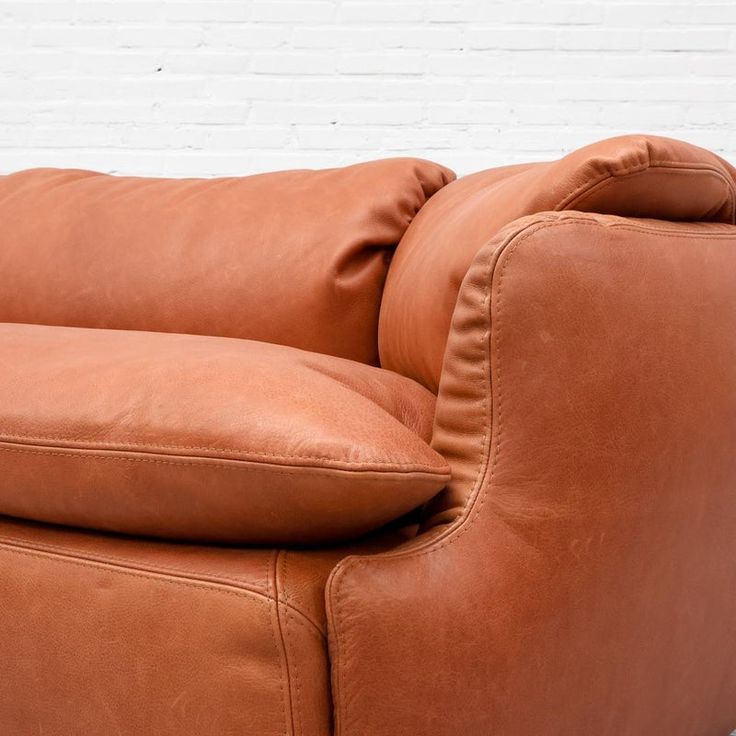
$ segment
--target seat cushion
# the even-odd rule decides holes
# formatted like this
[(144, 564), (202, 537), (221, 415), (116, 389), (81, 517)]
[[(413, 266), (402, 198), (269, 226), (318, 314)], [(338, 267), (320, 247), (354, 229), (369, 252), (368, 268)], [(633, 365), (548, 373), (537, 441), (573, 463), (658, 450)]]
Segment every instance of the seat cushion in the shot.
[(0, 322), (11, 322), (217, 335), (273, 342), (377, 364), (377, 316), (388, 262), (405, 229), (428, 198), (454, 176), (447, 169), (426, 161), (404, 158), (370, 162), (337, 169), (292, 171), (219, 179), (162, 179), (112, 176), (81, 170), (37, 169), (0, 177)]
[(399, 529), (350, 547), (313, 551), (198, 546), (113, 537), (90, 532), (76, 532), (0, 518), (0, 662), (0, 734), (12, 736), (36, 733), (48, 736), (223, 736), (227, 734), (332, 736), (331, 707), (324, 596), (325, 581), (336, 563), (348, 554), (384, 550), (402, 541)]
[(689, 220), (736, 223), (736, 170), (724, 160), (706, 150), (681, 141), (653, 136), (633, 135), (603, 140), (575, 151), (558, 161), (511, 166), (475, 173), (447, 186), (421, 211), (401, 241), (390, 268), (381, 309), (379, 339), (382, 365), (419, 381), (436, 392), (452, 316), (460, 286), (475, 255), (505, 225), (521, 217), (548, 210), (578, 210), (631, 217), (645, 217), (676, 221)]
[(450, 472), (444, 460), (427, 445), (433, 420), (434, 396), (415, 382), (385, 370), (343, 359), (255, 341), (186, 335), (0, 323), (0, 513), (33, 520), (135, 534), (185, 539), (258, 543), (306, 544), (355, 537), (398, 517), (426, 501), (444, 486)]

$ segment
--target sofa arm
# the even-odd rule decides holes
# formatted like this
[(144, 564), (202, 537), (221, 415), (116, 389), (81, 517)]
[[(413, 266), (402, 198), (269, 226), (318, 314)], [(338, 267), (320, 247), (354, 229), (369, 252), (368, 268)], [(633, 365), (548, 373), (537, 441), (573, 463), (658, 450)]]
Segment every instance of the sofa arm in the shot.
[(431, 198), (409, 225), (394, 255), (383, 292), (379, 324), (379, 346), (381, 366), (415, 379), (437, 392), (452, 316), (462, 281), (479, 249), (504, 227), (521, 218), (545, 211), (581, 211), (637, 218), (653, 218), (669, 221), (704, 221), (736, 224), (736, 168), (711, 152), (683, 141), (647, 135), (627, 135), (600, 141), (576, 150), (557, 161), (515, 165), (478, 172), (450, 183)]
[(382, 556), (347, 558), (335, 570), (326, 589), (337, 736), (437, 736), (593, 734), (728, 734), (736, 724), (736, 403), (736, 227), (723, 224), (676, 224), (569, 212), (540, 214), (511, 224), (478, 254), (461, 287), (441, 378), (434, 445), (450, 461), (454, 479), (435, 505), (425, 532), (409, 545)]

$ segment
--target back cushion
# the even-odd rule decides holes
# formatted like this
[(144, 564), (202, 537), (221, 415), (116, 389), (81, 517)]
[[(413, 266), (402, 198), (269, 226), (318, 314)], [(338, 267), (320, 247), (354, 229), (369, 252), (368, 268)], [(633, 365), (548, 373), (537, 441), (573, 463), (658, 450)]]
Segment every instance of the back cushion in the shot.
[(155, 179), (113, 176), (81, 170), (37, 169), (0, 177), (0, 322), (10, 322), (203, 334), (245, 338), (273, 342), (377, 364), (377, 321), (382, 290), (392, 250), (425, 200), (454, 177), (450, 171), (430, 162), (408, 158), (386, 160), (321, 171), (302, 170), (223, 179)]
[(436, 392), (451, 320), (460, 285), (475, 255), (503, 226), (518, 218), (547, 210), (573, 210), (680, 221), (693, 220), (734, 223), (736, 198), (733, 167), (714, 154), (684, 142), (653, 136), (632, 135), (609, 139), (582, 148), (557, 161), (512, 166), (480, 172), (461, 179), (445, 188), (415, 219), (398, 248), (390, 270), (382, 303), (379, 340), (382, 365), (415, 379)]

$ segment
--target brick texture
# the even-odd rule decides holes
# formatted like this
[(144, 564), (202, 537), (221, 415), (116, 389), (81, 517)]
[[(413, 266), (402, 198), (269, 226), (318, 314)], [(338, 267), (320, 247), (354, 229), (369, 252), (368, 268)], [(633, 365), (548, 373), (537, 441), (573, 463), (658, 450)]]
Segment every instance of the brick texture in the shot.
[(335, 165), (381, 156), (416, 155), (437, 159), (462, 173), (504, 163), (552, 158), (595, 139), (626, 132), (651, 132), (680, 137), (736, 159), (736, 1), (679, 0), (617, 1), (343, 0), (52, 0), (0, 1), (0, 172), (41, 165), (86, 167), (112, 172), (178, 175), (225, 175), (293, 167)]

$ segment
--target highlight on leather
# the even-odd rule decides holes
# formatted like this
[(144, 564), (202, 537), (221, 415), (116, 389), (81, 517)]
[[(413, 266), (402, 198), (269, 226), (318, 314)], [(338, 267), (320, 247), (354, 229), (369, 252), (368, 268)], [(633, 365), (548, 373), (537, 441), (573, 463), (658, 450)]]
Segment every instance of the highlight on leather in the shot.
[(634, 217), (679, 221), (736, 222), (736, 169), (715, 154), (685, 142), (655, 136), (631, 135), (603, 140), (573, 152), (558, 161), (512, 166), (480, 172), (460, 179), (443, 189), (426, 205), (404, 235), (395, 255), (386, 281), (379, 325), (379, 347), (382, 366), (418, 380), (436, 393), (452, 314), (463, 278), (476, 254), (503, 226), (523, 216), (550, 210), (575, 210)]
[(330, 356), (255, 341), (187, 335), (13, 324), (0, 324), (0, 347), (4, 379), (0, 382), (0, 513), (26, 519), (117, 532), (191, 540), (302, 545), (357, 537), (413, 510), (437, 493), (450, 478), (446, 461), (429, 447), (435, 397), (417, 383), (389, 371)]
[(168, 179), (113, 176), (82, 170), (36, 169), (0, 177), (0, 321), (216, 335), (273, 342), (376, 364), (378, 311), (388, 263), (396, 244), (423, 203), (455, 175), (440, 165), (418, 159), (396, 158), (325, 170), (304, 170), (215, 179)]
[(470, 268), (459, 294), (438, 397), (433, 444), (452, 467), (452, 479), (432, 510), (437, 526), (394, 554), (354, 556), (339, 563), (328, 582), (327, 597), (336, 734), (451, 736), (478, 734), (582, 736), (597, 734), (729, 734), (736, 722), (736, 364), (736, 227), (722, 223), (675, 223), (574, 212), (548, 212), (515, 221), (482, 249)]

